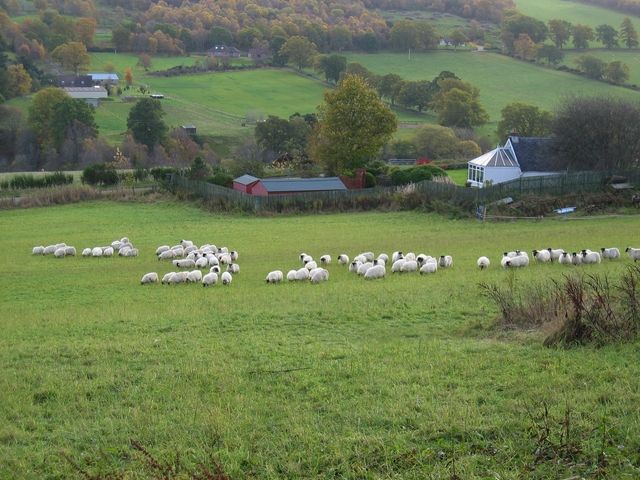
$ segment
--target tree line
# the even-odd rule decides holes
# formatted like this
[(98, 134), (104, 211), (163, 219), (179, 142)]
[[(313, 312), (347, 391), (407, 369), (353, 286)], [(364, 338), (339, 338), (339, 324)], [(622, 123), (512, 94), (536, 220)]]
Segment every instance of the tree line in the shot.
[(637, 0), (576, 0), (579, 2), (603, 7), (635, 15), (640, 15), (640, 2)]

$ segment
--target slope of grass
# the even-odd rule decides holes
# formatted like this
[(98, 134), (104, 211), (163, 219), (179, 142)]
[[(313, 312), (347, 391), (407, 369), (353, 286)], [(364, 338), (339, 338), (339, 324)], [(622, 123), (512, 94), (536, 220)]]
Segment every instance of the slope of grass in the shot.
[[(77, 475), (67, 457), (91, 476), (153, 478), (160, 476), (129, 444), (133, 438), (163, 463), (180, 456), (183, 472), (217, 461), (232, 478), (450, 478), (454, 470), (465, 479), (590, 477), (604, 444), (611, 478), (637, 477), (640, 431), (637, 344), (565, 350), (544, 349), (535, 337), (489, 336), (485, 329), (497, 312), (478, 295), (478, 281), (527, 283), (542, 277), (558, 277), (569, 270), (558, 265), (535, 266), (510, 274), (495, 266), (503, 249), (555, 246), (571, 249), (626, 244), (637, 240), (637, 218), (620, 218), (499, 224), (444, 220), (436, 216), (402, 212), (261, 218), (214, 216), (185, 205), (85, 203), (60, 207), (0, 212), (0, 248), (12, 254), (0, 277), (3, 310), (0, 320), (0, 478), (68, 478)], [(329, 283), (265, 285), (268, 270), (296, 268), (299, 253), (354, 253), (370, 249), (376, 252), (400, 250), (454, 255), (455, 267), (428, 277), (408, 274), (368, 283), (333, 263)], [(237, 248), (242, 269), (230, 287), (138, 285), (139, 278), (147, 271), (167, 272), (172, 266), (155, 260), (155, 246), (184, 238)], [(570, 409), (570, 440), (581, 448), (576, 462), (535, 457), (540, 448), (531, 416), (542, 413), (544, 401), (555, 419)], [(34, 257), (30, 255), (32, 245), (64, 241), (77, 247), (102, 245), (125, 234), (140, 248), (140, 257), (103, 259)], [(579, 271), (619, 272), (627, 260)], [(477, 271), (474, 260), (484, 253), (495, 263), (488, 271)], [(553, 442), (560, 427), (554, 422), (550, 425)]]

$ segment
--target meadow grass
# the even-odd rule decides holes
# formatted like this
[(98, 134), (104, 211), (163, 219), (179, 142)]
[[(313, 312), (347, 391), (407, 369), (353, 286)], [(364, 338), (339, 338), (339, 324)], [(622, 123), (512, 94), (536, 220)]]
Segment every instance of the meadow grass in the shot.
[[(153, 478), (145, 460), (130, 447), (130, 440), (140, 441), (156, 458), (169, 462), (178, 453), (186, 470), (217, 461), (232, 478), (450, 478), (454, 470), (462, 478), (561, 478), (596, 474), (598, 453), (605, 447), (610, 478), (637, 477), (640, 424), (638, 343), (601, 348), (546, 349), (537, 334), (497, 334), (490, 328), (497, 311), (479, 295), (478, 281), (526, 284), (547, 277), (559, 277), (568, 270), (557, 265), (535, 266), (510, 274), (497, 267), (502, 250), (555, 246), (571, 249), (638, 243), (637, 219), (630, 217), (492, 224), (466, 220), (453, 221), (417, 212), (342, 214), (266, 218), (209, 214), (189, 205), (167, 202), (156, 204), (94, 202), (56, 207), (0, 212), (3, 271), (0, 281), (3, 313), (0, 317), (0, 478), (67, 478), (77, 474), (64, 455), (93, 476), (123, 473), (129, 478)], [(329, 283), (266, 285), (263, 279), (269, 270), (296, 268), (301, 250), (316, 256), (368, 250), (389, 252), (400, 250), (454, 255), (454, 268), (428, 277), (391, 275), (383, 281), (368, 283), (332, 263)], [(153, 253), (159, 244), (175, 244), (183, 237), (238, 249), (241, 270), (230, 287), (138, 285), (139, 279), (146, 271), (170, 271)], [(542, 413), (545, 403), (554, 419), (571, 410), (571, 439), (581, 447), (580, 462), (534, 460), (539, 445), (530, 415)], [(103, 245), (126, 234), (140, 250), (140, 257), (103, 259), (33, 257), (31, 246), (64, 241), (77, 247)], [(619, 273), (627, 260), (580, 270)], [(485, 253), (494, 263), (489, 271), (477, 271), (474, 260)], [(556, 440), (559, 426), (552, 424), (550, 440)]]
[(465, 168), (462, 169), (454, 169), (446, 171), (447, 175), (453, 180), (456, 185), (465, 186), (468, 178), (468, 170)]

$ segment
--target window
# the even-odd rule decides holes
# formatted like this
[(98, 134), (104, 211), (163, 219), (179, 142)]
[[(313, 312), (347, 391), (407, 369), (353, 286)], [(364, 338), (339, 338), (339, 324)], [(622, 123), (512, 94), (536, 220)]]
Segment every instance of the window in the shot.
[(483, 183), (484, 179), (484, 169), (485, 168), (474, 165), (469, 165), (468, 180), (479, 183)]

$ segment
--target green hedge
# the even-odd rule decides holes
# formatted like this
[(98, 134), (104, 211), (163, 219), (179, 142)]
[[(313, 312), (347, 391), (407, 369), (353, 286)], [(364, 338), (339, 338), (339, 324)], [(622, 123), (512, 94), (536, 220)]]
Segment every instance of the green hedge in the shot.
[(3, 181), (1, 185), (3, 189), (12, 189), (16, 190), (34, 188), (44, 188), (61, 185), (65, 185), (73, 183), (73, 175), (60, 172), (55, 172), (55, 173), (38, 176), (34, 176), (33, 174), (22, 174), (16, 175), (9, 180)]
[(434, 165), (424, 165), (403, 169), (394, 169), (391, 173), (391, 180), (393, 185), (403, 185), (411, 183), (417, 183), (424, 180), (432, 180), (434, 177), (447, 176), (444, 170)]

